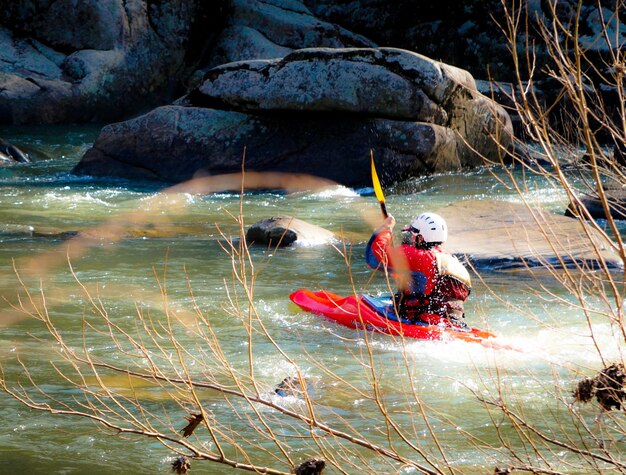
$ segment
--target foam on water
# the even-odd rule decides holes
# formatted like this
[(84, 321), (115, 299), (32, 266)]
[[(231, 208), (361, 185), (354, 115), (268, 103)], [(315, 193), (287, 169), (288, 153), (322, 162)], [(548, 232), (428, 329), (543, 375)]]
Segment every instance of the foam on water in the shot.
[(364, 334), (348, 328), (342, 327), (331, 321), (296, 310), (297, 313), (281, 311), (279, 307), (269, 306), (265, 308), (276, 323), (291, 328), (299, 328), (300, 333), (328, 334), (323, 338), (353, 339), (355, 347), (368, 345), (376, 351), (400, 353), (405, 351), (415, 360), (428, 360), (434, 364), (455, 366), (504, 367), (511, 369), (527, 369), (532, 367), (597, 368), (600, 362), (598, 347), (602, 352), (602, 357), (608, 360), (619, 360), (622, 356), (620, 335), (613, 334), (609, 324), (596, 323), (593, 328), (593, 339), (587, 326), (564, 325), (560, 327), (552, 327), (535, 321), (535, 326), (526, 325), (522, 328), (516, 328), (511, 324), (507, 324), (508, 334), (501, 329), (497, 331), (499, 336), (493, 339), (486, 340), (484, 344), (459, 340), (439, 341), (431, 341), (407, 339), (369, 332), (366, 339)]
[(300, 192), (291, 194), (290, 196), (296, 196), (301, 195), (303, 199), (309, 200), (322, 199), (336, 198), (341, 197), (360, 197), (359, 193), (356, 190), (340, 185), (328, 187), (314, 192)]
[[(113, 207), (113, 205), (107, 200), (94, 196), (96, 194), (91, 192), (81, 193), (70, 193), (48, 192), (42, 197), (41, 201), (46, 208), (49, 207), (64, 206), (68, 209), (75, 209), (80, 207), (85, 204), (89, 205), (93, 204), (106, 207)], [(69, 188), (65, 188), (65, 190), (69, 190)], [(111, 195), (111, 193), (107, 193), (107, 195)], [(117, 193), (113, 193), (114, 196)]]
[(324, 237), (317, 238), (308, 238), (310, 239), (300, 237), (291, 245), (294, 247), (313, 247), (327, 244), (338, 241), (334, 238), (322, 238)]

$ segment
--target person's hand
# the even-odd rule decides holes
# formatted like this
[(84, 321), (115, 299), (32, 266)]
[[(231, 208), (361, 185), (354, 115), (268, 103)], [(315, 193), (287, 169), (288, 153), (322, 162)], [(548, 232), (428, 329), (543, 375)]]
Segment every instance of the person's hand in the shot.
[(393, 231), (393, 229), (396, 223), (396, 221), (393, 215), (389, 214), (385, 219), (383, 222), (383, 227), (387, 227), (388, 229)]

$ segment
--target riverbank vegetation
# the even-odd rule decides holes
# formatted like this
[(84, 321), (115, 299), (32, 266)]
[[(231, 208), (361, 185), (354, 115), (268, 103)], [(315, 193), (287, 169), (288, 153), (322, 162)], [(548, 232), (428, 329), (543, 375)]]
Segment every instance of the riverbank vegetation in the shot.
[[(144, 291), (131, 318), (120, 318), (108, 297), (107, 282), (84, 281), (75, 264), (87, 247), (65, 249), (66, 267), (74, 279), (72, 290), (59, 293), (45, 287), (33, 273), (17, 264), (15, 269), (20, 285), (18, 298), (12, 302), (14, 312), (32, 318), (47, 329), (49, 337), (39, 344), (50, 349), (50, 374), (33, 368), (34, 356), (16, 352), (14, 362), (5, 361), (0, 383), (2, 390), (30, 409), (92, 420), (109, 435), (156, 440), (172, 454), (171, 467), (176, 473), (201, 472), (204, 461), (256, 473), (427, 473), (626, 473), (624, 407), (625, 402), (624, 365), (626, 279), (623, 270), (610, 269), (602, 259), (603, 248), (611, 248), (626, 265), (626, 253), (619, 223), (610, 211), (617, 205), (603, 192), (607, 179), (625, 183), (624, 170), (612, 151), (626, 146), (625, 60), (619, 48), (608, 64), (599, 65), (586, 48), (574, 16), (571, 23), (536, 23), (522, 10), (510, 10), (502, 27), (512, 46), (527, 24), (541, 28), (544, 45), (529, 45), (521, 52), (511, 47), (519, 80), (509, 97), (526, 135), (513, 157), (502, 149), (502, 163), (492, 164), (510, 172), (506, 183), (524, 198), (529, 184), (523, 177), (540, 174), (559, 192), (566, 194), (572, 214), (588, 229), (596, 229), (604, 239), (593, 242), (598, 256), (592, 263), (568, 252), (568, 242), (555, 241), (539, 210), (528, 203), (544, 236), (561, 258), (525, 269), (529, 299), (545, 301), (553, 315), (529, 315), (538, 324), (554, 330), (554, 340), (572, 337), (550, 319), (572, 312), (585, 321), (585, 335), (595, 349), (593, 365), (554, 363), (552, 381), (539, 381), (531, 367), (509, 368), (500, 358), (500, 351), (483, 347), (463, 369), (472, 375), (440, 374), (441, 385), (423, 382), (416, 360), (425, 356), (410, 350), (408, 341), (388, 336), (393, 352), (376, 335), (333, 333), (311, 335), (293, 325), (291, 338), (299, 340), (299, 352), (285, 346), (267, 326), (256, 290), (270, 277), (276, 249), (256, 253), (245, 241), (246, 209), (243, 189), (239, 212), (226, 216), (237, 235), (221, 230), (219, 243), (230, 268), (224, 276), (219, 313), (208, 309), (185, 269), (172, 269), (166, 260), (162, 268), (154, 269), (154, 292)], [(533, 84), (535, 76), (545, 71), (563, 89), (557, 103), (545, 104)], [(357, 258), (348, 243), (336, 245), (336, 252), (345, 262), (345, 275), (356, 294), (368, 289), (352, 274)], [(74, 300), (83, 318), (62, 330), (53, 306), (58, 299)], [(581, 200), (581, 181), (597, 194), (607, 218), (594, 220)], [(448, 409), (458, 401), (482, 423), (470, 426)], [(553, 61), (540, 71), (535, 68), (533, 47), (547, 48)], [(492, 303), (511, 307), (510, 312), (526, 313), (525, 307), (513, 308), (501, 289), (493, 289)], [(186, 305), (170, 300), (170, 286), (187, 285)], [(610, 85), (623, 108), (609, 111), (605, 106), (605, 91)], [(619, 16), (616, 10), (595, 42), (611, 42), (611, 27)], [(350, 353), (352, 365), (339, 364), (333, 352)], [(482, 465), (465, 461), (469, 452), (482, 454)], [(119, 235), (119, 226), (108, 226), (107, 242)], [(551, 405), (540, 404), (535, 393), (550, 394)], [(467, 356), (464, 349), (448, 341), (448, 351)], [(178, 204), (174, 194), (164, 197), (163, 206)], [(145, 223), (160, 215), (161, 208), (141, 218)], [(585, 160), (563, 160), (564, 154), (576, 154)], [(216, 325), (216, 318), (230, 320), (228, 328)], [(457, 390), (471, 396), (471, 402), (459, 397)], [(613, 404), (603, 404), (599, 396), (612, 399)], [(94, 344), (94, 335), (108, 343)], [(551, 112), (560, 110), (558, 122)]]

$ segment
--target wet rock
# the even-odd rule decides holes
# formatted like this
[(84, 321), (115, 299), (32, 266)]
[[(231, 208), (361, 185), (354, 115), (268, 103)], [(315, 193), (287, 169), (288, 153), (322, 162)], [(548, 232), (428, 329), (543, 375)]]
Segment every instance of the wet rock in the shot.
[[(593, 244), (589, 242), (587, 234), (578, 220), (549, 212), (534, 210), (541, 226), (536, 223), (532, 213), (525, 205), (493, 200), (468, 200), (454, 203), (436, 211), (447, 220), (449, 228), (449, 239), (445, 246), (449, 250), (468, 259), (475, 267), (499, 270), (510, 270), (546, 266), (597, 269), (603, 264), (594, 249), (595, 244), (603, 260), (609, 268), (621, 269), (623, 264), (619, 256), (604, 241), (600, 234), (590, 230)], [(542, 228), (549, 230), (547, 235), (543, 235)]]
[(332, 241), (335, 237), (333, 233), (323, 228), (292, 217), (284, 216), (279, 216), (260, 221), (250, 226), (246, 233), (246, 239), (248, 243), (269, 246), (288, 246), (295, 243), (307, 245), (326, 243)]
[(615, 363), (605, 368), (592, 378), (585, 378), (579, 382), (573, 393), (574, 398), (576, 401), (585, 403), (590, 402), (595, 397), (597, 401), (604, 410), (608, 411), (613, 409), (618, 410), (626, 407), (626, 369), (622, 363)]
[(320, 459), (312, 459), (304, 462), (294, 469), (293, 473), (296, 475), (321, 475), (324, 469), (326, 464), (324, 460)]
[[(603, 191), (606, 197), (609, 208), (610, 214), (614, 219), (622, 220), (626, 220), (626, 185), (616, 181), (609, 181), (603, 185)], [(579, 197), (582, 204), (588, 211), (593, 219), (606, 219), (607, 215), (599, 195), (597, 192), (587, 192)], [(576, 216), (577, 213), (573, 206), (570, 204), (565, 212), (565, 216)]]
[(188, 473), (191, 469), (191, 465), (188, 459), (183, 456), (178, 456), (174, 461), (171, 466), (171, 470), (178, 475), (184, 475)]
[(46, 238), (54, 240), (63, 240), (63, 241), (75, 238), (81, 235), (79, 231), (64, 231), (53, 233), (49, 232), (45, 232), (33, 231), (31, 235), (37, 238)]
[(23, 163), (30, 163), (30, 159), (27, 154), (14, 145), (0, 138), (0, 164)]
[(289, 377), (284, 378), (280, 383), (275, 386), (274, 392), (278, 395), (282, 397), (292, 396), (293, 397), (302, 397), (307, 390), (307, 388), (303, 389), (299, 378), (291, 376), (287, 376)]

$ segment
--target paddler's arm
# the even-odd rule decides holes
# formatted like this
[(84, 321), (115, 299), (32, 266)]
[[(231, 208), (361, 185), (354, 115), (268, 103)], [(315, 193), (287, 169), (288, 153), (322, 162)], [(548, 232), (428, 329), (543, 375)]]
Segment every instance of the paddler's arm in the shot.
[(392, 215), (388, 215), (383, 222), (382, 226), (375, 231), (367, 244), (365, 254), (366, 263), (373, 268), (379, 268), (383, 263), (384, 267), (388, 265), (388, 259), (387, 248), (391, 246), (393, 234), (393, 229), (396, 223), (395, 219)]

